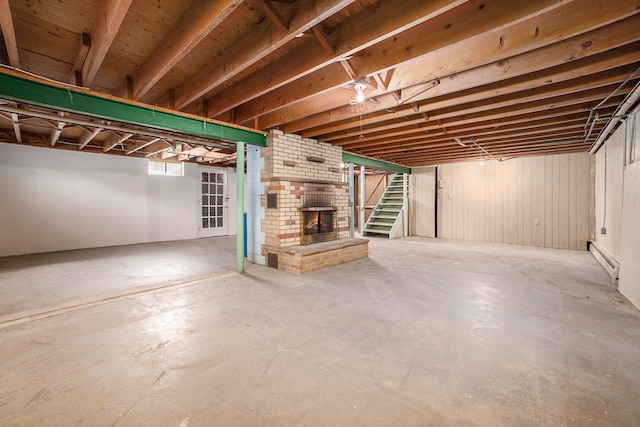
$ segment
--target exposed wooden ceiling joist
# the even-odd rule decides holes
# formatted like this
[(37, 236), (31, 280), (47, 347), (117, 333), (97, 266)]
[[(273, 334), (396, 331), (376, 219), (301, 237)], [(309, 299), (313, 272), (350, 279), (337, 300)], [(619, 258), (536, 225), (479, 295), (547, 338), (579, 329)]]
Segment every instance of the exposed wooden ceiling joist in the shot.
[[(26, 71), (52, 79), (89, 85), (109, 95), (126, 96), (156, 103), (144, 112), (170, 112), (208, 127), (210, 116), (262, 130), (273, 128), (329, 142), (348, 151), (413, 166), (478, 158), (481, 149), (470, 145), (462, 147), (454, 138), (475, 139), (503, 157), (585, 151), (595, 137), (584, 129), (602, 130), (604, 120), (592, 121), (589, 116), (610, 117), (639, 78), (628, 78), (640, 68), (640, 3), (636, 0), (542, 0), (538, 1), (464, 0), (294, 0), (187, 0), (181, 3), (134, 2), (130, 0), (73, 0), (74, 7), (59, 12), (51, 2), (29, 2), (28, 7), (18, 0), (0, 0), (0, 19), (5, 45), (0, 51), (0, 57), (6, 64), (19, 54), (19, 65)], [(233, 157), (232, 151), (213, 155), (197, 141), (174, 140), (166, 127), (151, 134), (113, 128), (112, 117), (91, 118), (88, 123), (77, 123), (77, 98), (61, 95), (68, 113), (63, 119), (55, 110), (47, 110), (48, 117), (31, 116), (34, 106), (14, 97), (1, 100), (0, 138), (4, 141), (67, 149), (220, 164)], [(365, 103), (353, 105), (355, 81), (366, 82)], [(70, 77), (80, 69), (84, 79)], [(66, 86), (73, 96), (77, 89)], [(15, 29), (7, 30), (7, 19)]]
[(13, 18), (10, 7), (9, 0), (0, 0), (0, 28), (5, 45), (10, 65), (15, 68), (20, 68), (20, 64), (17, 41), (14, 27)]
[(295, 38), (298, 34), (303, 33), (353, 2), (355, 0), (298, 0), (299, 6), (289, 25), (289, 29), (284, 34), (269, 21), (265, 21), (256, 28), (253, 34), (231, 47), (225, 54), (225, 62), (216, 61), (204, 68), (175, 89), (176, 93), (175, 106), (179, 109), (186, 106), (257, 62)]
[[(196, 0), (189, 8), (176, 25), (168, 31), (156, 48), (132, 77), (133, 87), (133, 99), (138, 100), (171, 69), (200, 43), (206, 36), (224, 20), (241, 4), (242, 0)], [(125, 93), (120, 95), (124, 97)]]
[(82, 68), (81, 75), (82, 79), (81, 84), (87, 87), (91, 86), (113, 41), (117, 34), (132, 1), (133, 0), (102, 0), (101, 6), (97, 14), (96, 24), (91, 33), (91, 47), (88, 52)]

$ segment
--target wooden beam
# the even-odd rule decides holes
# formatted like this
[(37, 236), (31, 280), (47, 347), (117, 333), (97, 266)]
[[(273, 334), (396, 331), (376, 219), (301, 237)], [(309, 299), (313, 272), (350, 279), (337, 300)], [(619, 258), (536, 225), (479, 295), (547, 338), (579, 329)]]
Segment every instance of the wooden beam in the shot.
[(267, 18), (271, 20), (273, 24), (283, 32), (286, 33), (288, 30), (288, 24), (278, 11), (272, 5), (271, 1), (267, 0), (251, 0), (251, 4), (254, 4)]
[(91, 35), (83, 31), (80, 36), (80, 45), (76, 54), (74, 61), (74, 68), (73, 66), (75, 72), (81, 72), (87, 57), (89, 51), (91, 46)]
[[(629, 65), (578, 78), (564, 82), (544, 85), (533, 88), (491, 97), (483, 90), (481, 95), (471, 97), (465, 96), (446, 96), (441, 100), (436, 99), (418, 107), (417, 112), (420, 113), (427, 109), (431, 120), (440, 120), (450, 117), (470, 114), (532, 101), (541, 100), (623, 82), (627, 78), (637, 69), (637, 64)], [(377, 131), (404, 127), (408, 124), (421, 124), (425, 118), (420, 114), (415, 114), (417, 108), (408, 106), (394, 114), (384, 114), (362, 120), (363, 130), (359, 121), (354, 120), (349, 122), (352, 133), (365, 134), (371, 132), (366, 126), (373, 125)], [(336, 132), (331, 133), (324, 133), (317, 138), (331, 141)], [(512, 90), (520, 89), (521, 85), (511, 85)], [(388, 125), (384, 125), (386, 117), (391, 117), (388, 121)], [(403, 116), (410, 120), (402, 120), (397, 117)], [(343, 128), (341, 130), (339, 134), (343, 134)]]
[(9, 59), (9, 65), (15, 68), (20, 68), (20, 64), (16, 37), (13, 22), (13, 18), (8, 0), (0, 0), (0, 27)]
[[(487, 148), (495, 146), (504, 146), (528, 144), (544, 139), (560, 139), (569, 137), (574, 138), (581, 137), (584, 133), (584, 120), (582, 123), (576, 122), (569, 124), (560, 124), (556, 126), (530, 129), (526, 131), (502, 132), (498, 132), (491, 134), (479, 135), (476, 137), (482, 139), (482, 145)], [(409, 150), (413, 154), (424, 152), (431, 152), (459, 150), (461, 147), (450, 139), (443, 144), (444, 137), (432, 140), (428, 140), (419, 145), (412, 142), (405, 144), (395, 144), (391, 147), (382, 148), (367, 150), (361, 150), (369, 155), (402, 156)], [(467, 139), (468, 144), (465, 149), (474, 148), (478, 148)]]
[(100, 128), (95, 128), (90, 131), (86, 130), (84, 130), (80, 138), (79, 139), (79, 143), (78, 150), (82, 150), (104, 129)]
[(154, 143), (148, 146), (144, 154), (146, 158), (152, 157), (156, 157), (162, 153), (170, 149), (172, 145), (168, 142), (163, 140)]
[(321, 25), (317, 25), (311, 28), (311, 29), (316, 38), (320, 44), (330, 56), (334, 56), (336, 52), (323, 29), (322, 29)]
[(19, 115), (15, 113), (11, 113), (11, 116), (12, 124), (16, 139), (17, 142), (22, 143), (22, 138), (20, 126), (19, 121)]
[(357, 76), (354, 70), (349, 63), (348, 60), (340, 60), (339, 62), (340, 64), (351, 80), (357, 80)]
[(87, 87), (91, 86), (104, 59), (125, 17), (132, 0), (103, 0), (97, 14), (96, 23), (91, 33), (92, 46), (89, 51), (83, 66), (81, 74), (82, 80), (81, 84)]
[(220, 91), (210, 99), (211, 109), (208, 116), (217, 116), (233, 108), (294, 81), (310, 73), (329, 66), (339, 59), (347, 58), (366, 48), (374, 45), (386, 39), (391, 38), (432, 18), (455, 8), (469, 0), (438, 0), (426, 2), (422, 0), (403, 0), (402, 7), (398, 7), (397, 0), (381, 0), (348, 18), (332, 28), (327, 40), (335, 51), (335, 55), (327, 57), (327, 52), (316, 43), (307, 43), (244, 78), (240, 82)]
[(163, 138), (154, 138), (147, 141), (141, 141), (128, 148), (127, 152), (126, 150), (126, 155), (129, 155), (134, 153), (140, 150), (161, 140)]
[(129, 133), (122, 134), (124, 135), (113, 134), (106, 140), (102, 143), (102, 151), (106, 153), (133, 136), (135, 134)]
[[(536, 3), (524, 0), (515, 0), (507, 2), (496, 0), (488, 0), (481, 3), (485, 7), (479, 8), (477, 2), (468, 2), (452, 10), (434, 17), (430, 20), (422, 23), (402, 37), (387, 39), (374, 46), (359, 52), (349, 60), (358, 77), (386, 71), (402, 63), (408, 63), (420, 57), (434, 52), (448, 50), (452, 45), (488, 32), (496, 28), (503, 28), (507, 24), (523, 20), (527, 17), (532, 20), (541, 13), (540, 11), (557, 3), (552, 0), (543, 0)], [(299, 106), (300, 100), (307, 100), (309, 104), (317, 105), (316, 100), (310, 99), (320, 93), (330, 96), (327, 91), (333, 89), (339, 92), (340, 86), (347, 82), (346, 80), (335, 84), (333, 80), (316, 80), (313, 84), (307, 82), (305, 90), (296, 92), (295, 100), (288, 88), (282, 88), (283, 93), (274, 94), (271, 98), (286, 99)], [(282, 101), (275, 103), (258, 98), (252, 101), (254, 113), (270, 113), (283, 106)], [(440, 76), (445, 74), (442, 66), (448, 62), (445, 60), (438, 63), (430, 63), (425, 70), (440, 70)], [(386, 85), (396, 82), (396, 70), (386, 73), (391, 80)], [(284, 123), (286, 119), (278, 123), (272, 120), (276, 117), (266, 117), (266, 122), (275, 126)], [(389, 90), (397, 91), (404, 89), (396, 84), (396, 87), (389, 87)], [(345, 103), (334, 105), (341, 99), (335, 96), (333, 108)], [(422, 81), (438, 79), (438, 75), (432, 76)], [(249, 115), (250, 105), (242, 106)], [(476, 63), (481, 58), (474, 58)], [(282, 118), (288, 114), (283, 112)], [(423, 35), (429, 33), (429, 38)], [(404, 87), (412, 85), (406, 83)], [(452, 25), (452, 20), (457, 25)]]
[[(343, 138), (332, 140), (333, 144), (343, 146), (351, 150), (359, 147), (386, 144), (392, 142), (398, 138), (423, 138), (431, 132), (436, 131), (442, 127), (450, 127), (455, 126), (459, 130), (476, 126), (480, 128), (487, 126), (502, 126), (516, 123), (520, 123), (536, 119), (548, 118), (558, 115), (569, 114), (587, 111), (608, 94), (605, 89), (597, 92), (589, 92), (574, 96), (567, 96), (563, 98), (530, 103), (524, 105), (492, 110), (485, 112), (450, 118), (442, 121), (444, 123), (433, 122), (427, 123), (417, 128), (409, 127), (398, 130), (376, 132), (368, 135), (362, 140), (358, 134), (345, 134)], [(620, 95), (610, 99), (603, 107), (609, 107), (622, 100)]]
[[(58, 140), (66, 123), (62, 121), (61, 121), (57, 123), (57, 129), (53, 130), (51, 134), (50, 141), (51, 148), (52, 147), (54, 147)], [(58, 112), (59, 117), (64, 117), (65, 113), (63, 112)]]
[(212, 31), (235, 10), (243, 2), (240, 0), (195, 0), (180, 19), (167, 33), (149, 56), (139, 68), (133, 76), (133, 99), (139, 100), (168, 72), (191, 51)]
[[(427, 92), (424, 97), (418, 95), (414, 100), (432, 99), (440, 96), (484, 86), (493, 91), (500, 82), (505, 82), (501, 87), (509, 89), (509, 78), (522, 77), (516, 84), (537, 86), (547, 84), (547, 81), (560, 81), (637, 61), (639, 57), (640, 49), (636, 43), (640, 38), (640, 33), (634, 29), (640, 25), (640, 16), (637, 15), (594, 31), (534, 51), (521, 54), (440, 79), (440, 84)], [(297, 111), (308, 112), (308, 108), (302, 103), (284, 111), (292, 118), (282, 129), (288, 133), (298, 133), (307, 137), (314, 137), (322, 133), (310, 129), (352, 117), (357, 118), (359, 114), (349, 114), (350, 106), (339, 106), (333, 110), (315, 114), (311, 113), (301, 115), (302, 118), (296, 121)], [(380, 104), (363, 104), (363, 114), (397, 107), (397, 101), (390, 96), (376, 96)], [(318, 105), (327, 105), (322, 99), (328, 96), (324, 94), (313, 98)], [(526, 74), (537, 73), (535, 78), (529, 79)], [(269, 124), (268, 117), (263, 117), (264, 123)], [(550, 69), (558, 65), (558, 69)]]
[(355, 0), (299, 0), (296, 4), (297, 13), (292, 18), (287, 32), (283, 35), (277, 28), (269, 27), (267, 22), (258, 25), (255, 31), (255, 36), (247, 35), (226, 52), (224, 68), (215, 62), (204, 67), (192, 77), (176, 88), (176, 108), (180, 109), (227, 81), (295, 38), (299, 34), (311, 28), (350, 4)]
[[(389, 83), (389, 91), (399, 90), (422, 82), (437, 79), (489, 64), (499, 62), (516, 55), (552, 45), (563, 39), (573, 37), (606, 25), (616, 20), (635, 15), (636, 27), (639, 21), (635, 7), (637, 0), (623, 0), (611, 9), (607, 0), (575, 0), (569, 4), (564, 2), (545, 9), (533, 11), (526, 19), (518, 19), (508, 25), (501, 24), (506, 19), (499, 13), (487, 22), (489, 26), (486, 32), (472, 36), (466, 28), (455, 33), (456, 43), (446, 46), (452, 35), (433, 25), (442, 25), (446, 16), (437, 18), (419, 27), (425, 31), (412, 31), (410, 36), (404, 37), (397, 43), (385, 42), (368, 52), (352, 58), (350, 62), (358, 75), (369, 75), (394, 66), (394, 74)], [(287, 108), (282, 103), (275, 105), (279, 110), (263, 115), (261, 122), (266, 129), (318, 113), (317, 104), (335, 108), (345, 104), (336, 94), (340, 92), (339, 88), (332, 89), (322, 86), (309, 87), (305, 92), (299, 93), (294, 106)], [(516, 5), (529, 11), (533, 2), (512, 2), (502, 2), (499, 11), (511, 11), (504, 16), (514, 16)], [(536, 37), (531, 37), (531, 27), (541, 26)], [(509, 42), (500, 46), (496, 41), (501, 37)], [(270, 107), (260, 103), (260, 111), (268, 111)], [(573, 7), (581, 8), (580, 14), (573, 14)], [(459, 16), (463, 22), (470, 21), (471, 17)], [(288, 94), (279, 93), (279, 99), (288, 98)], [(633, 31), (633, 37), (637, 37), (639, 31)], [(426, 32), (432, 36), (423, 37)], [(407, 50), (411, 53), (408, 59)]]

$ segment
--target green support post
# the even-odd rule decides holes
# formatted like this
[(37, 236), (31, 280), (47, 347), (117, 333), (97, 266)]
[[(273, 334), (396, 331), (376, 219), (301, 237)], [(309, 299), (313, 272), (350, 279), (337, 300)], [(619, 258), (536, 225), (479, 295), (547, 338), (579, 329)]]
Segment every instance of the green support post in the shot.
[(354, 167), (354, 163), (349, 163), (348, 168), (348, 179), (349, 191), (348, 195), (349, 217), (349, 238), (355, 238), (355, 229), (354, 225), (355, 219), (355, 199), (354, 201), (355, 190)]
[(237, 195), (236, 212), (236, 231), (237, 240), (236, 244), (237, 254), (237, 273), (244, 273), (244, 162), (245, 142), (237, 142), (236, 178), (237, 186), (236, 197)]

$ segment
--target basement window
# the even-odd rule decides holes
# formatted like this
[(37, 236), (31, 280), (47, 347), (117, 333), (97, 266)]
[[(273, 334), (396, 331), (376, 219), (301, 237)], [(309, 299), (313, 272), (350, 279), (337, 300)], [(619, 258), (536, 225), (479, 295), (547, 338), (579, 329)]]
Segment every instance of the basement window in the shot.
[(182, 162), (176, 163), (171, 162), (151, 161), (150, 159), (148, 166), (148, 174), (151, 175), (179, 176), (184, 176), (184, 168)]

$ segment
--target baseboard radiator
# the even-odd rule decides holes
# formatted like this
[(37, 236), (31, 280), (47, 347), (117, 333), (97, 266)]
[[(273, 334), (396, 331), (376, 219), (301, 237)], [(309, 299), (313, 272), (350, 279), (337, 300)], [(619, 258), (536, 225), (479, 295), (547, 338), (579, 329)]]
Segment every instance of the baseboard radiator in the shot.
[(612, 283), (616, 285), (618, 284), (619, 269), (619, 263), (605, 251), (595, 242), (590, 242), (589, 250), (592, 254), (609, 274), (612, 280)]

